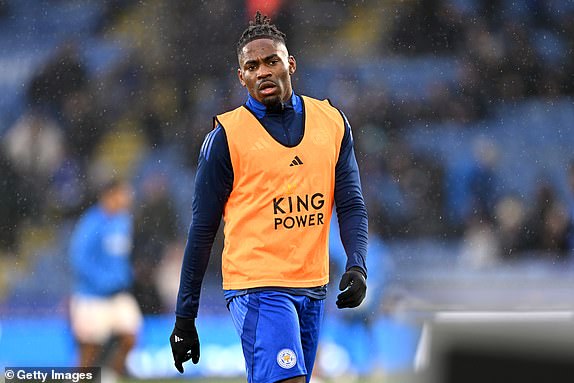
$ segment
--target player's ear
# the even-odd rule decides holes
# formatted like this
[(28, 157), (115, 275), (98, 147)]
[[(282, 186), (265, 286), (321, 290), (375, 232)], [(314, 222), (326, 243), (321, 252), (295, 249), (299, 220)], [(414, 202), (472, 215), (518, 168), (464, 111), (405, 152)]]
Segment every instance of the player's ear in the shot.
[(290, 55), (288, 59), (289, 69), (289, 74), (292, 75), (295, 73), (296, 69), (296, 61), (294, 57)]
[(239, 67), (238, 70), (238, 77), (240, 82), (243, 87), (246, 87), (246, 84), (244, 80), (242, 71)]

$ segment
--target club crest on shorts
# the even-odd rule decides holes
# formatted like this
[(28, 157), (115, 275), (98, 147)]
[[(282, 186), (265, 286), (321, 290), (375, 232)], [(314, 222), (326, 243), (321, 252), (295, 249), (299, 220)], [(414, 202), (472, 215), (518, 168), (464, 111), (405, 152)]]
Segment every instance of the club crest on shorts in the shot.
[(295, 366), (296, 364), (297, 359), (295, 354), (293, 350), (289, 349), (285, 348), (287, 349), (282, 349), (277, 355), (277, 362), (279, 366), (285, 369), (289, 369)]

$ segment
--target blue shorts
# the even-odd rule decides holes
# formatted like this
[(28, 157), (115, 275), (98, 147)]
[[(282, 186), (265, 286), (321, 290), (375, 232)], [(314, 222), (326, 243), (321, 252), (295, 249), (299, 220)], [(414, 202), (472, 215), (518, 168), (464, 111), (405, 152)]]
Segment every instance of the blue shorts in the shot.
[(260, 291), (234, 297), (229, 304), (230, 310), (234, 324), (240, 336), (246, 365), (248, 383), (270, 383), (298, 376), (305, 375), (308, 383), (313, 369), (317, 349), (324, 306), (324, 301), (301, 295), (295, 295), (280, 291)]

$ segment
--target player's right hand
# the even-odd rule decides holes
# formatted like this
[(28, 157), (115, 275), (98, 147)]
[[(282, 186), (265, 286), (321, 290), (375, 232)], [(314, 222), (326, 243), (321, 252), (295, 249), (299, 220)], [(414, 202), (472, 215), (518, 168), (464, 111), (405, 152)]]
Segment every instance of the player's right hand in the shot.
[(198, 363), (200, 355), (200, 345), (194, 317), (190, 319), (177, 317), (174, 328), (170, 337), (170, 341), (175, 367), (180, 373), (184, 373), (183, 363), (191, 359), (194, 364)]

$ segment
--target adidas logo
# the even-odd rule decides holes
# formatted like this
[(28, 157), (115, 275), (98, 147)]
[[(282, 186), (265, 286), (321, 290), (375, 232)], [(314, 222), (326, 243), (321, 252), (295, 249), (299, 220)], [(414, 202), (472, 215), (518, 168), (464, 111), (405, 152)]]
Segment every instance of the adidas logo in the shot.
[(301, 159), (297, 156), (296, 155), (290, 165), (291, 166), (295, 166), (302, 165), (303, 163)]
[(175, 335), (174, 339), (176, 343), (179, 342), (183, 341), (183, 339), (179, 337), (176, 335)]

